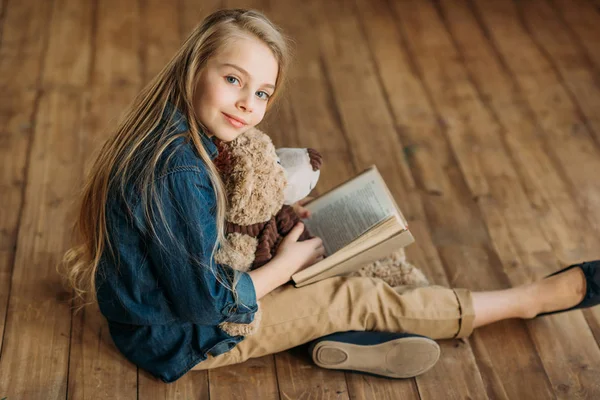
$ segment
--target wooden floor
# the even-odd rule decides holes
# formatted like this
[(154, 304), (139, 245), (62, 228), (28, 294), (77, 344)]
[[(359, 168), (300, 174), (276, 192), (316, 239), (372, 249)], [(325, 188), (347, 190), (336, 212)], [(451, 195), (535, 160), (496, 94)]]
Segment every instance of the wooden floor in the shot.
[(0, 0), (0, 399), (323, 399), (600, 399), (600, 308), (530, 321), (508, 321), (480, 329), (467, 340), (441, 341), (442, 356), (435, 368), (417, 379), (393, 380), (320, 369), (312, 365), (303, 347), (209, 372), (191, 372), (170, 386), (137, 369), (115, 350), (102, 317), (93, 309), (73, 316), (68, 303), (70, 293), (61, 286), (54, 266), (68, 245), (74, 214), (73, 201), (94, 153), (110, 132), (119, 114), (141, 88), (165, 64), (194, 25), (217, 7), (251, 7), (263, 10), (297, 42), (291, 87), (279, 110), (263, 124), (278, 146), (311, 146), (323, 152), (325, 163), (319, 186), (321, 192), (376, 162), (410, 223), (417, 242), (408, 249), (409, 259), (438, 284), (477, 289), (501, 289), (538, 279), (568, 263), (600, 257), (600, 0), (308, 0), (205, 1), (199, 0)]

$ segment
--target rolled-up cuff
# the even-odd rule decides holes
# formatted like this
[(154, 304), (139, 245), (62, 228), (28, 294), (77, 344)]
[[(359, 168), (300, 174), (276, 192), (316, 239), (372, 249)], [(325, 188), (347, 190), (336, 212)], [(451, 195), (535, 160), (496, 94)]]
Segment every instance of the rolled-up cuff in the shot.
[(473, 330), (473, 327), (475, 315), (472, 298), (471, 291), (466, 289), (453, 289), (455, 294), (458, 301), (460, 317), (459, 324), (459, 328), (455, 338), (462, 338), (470, 336)]
[(226, 306), (222, 312), (226, 317), (225, 322), (248, 324), (252, 322), (255, 314), (258, 309), (256, 294), (253, 282), (248, 273), (241, 272), (235, 289), (237, 297), (236, 302)]
[(247, 272), (243, 272), (239, 274), (239, 279), (236, 286), (236, 290), (238, 298), (238, 302), (242, 308), (241, 308), (240, 312), (255, 312), (257, 309), (257, 301), (256, 294), (253, 282), (250, 276)]

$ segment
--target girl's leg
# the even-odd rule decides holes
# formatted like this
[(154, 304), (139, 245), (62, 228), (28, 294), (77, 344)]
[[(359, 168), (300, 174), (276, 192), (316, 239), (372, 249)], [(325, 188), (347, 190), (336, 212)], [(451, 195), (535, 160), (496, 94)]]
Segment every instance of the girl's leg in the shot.
[(249, 359), (283, 351), (335, 332), (356, 331), (407, 332), (423, 335), (436, 339), (468, 336), (471, 332), (474, 316), (470, 292), (463, 289), (452, 289), (436, 286), (414, 288), (404, 287), (392, 287), (376, 279), (357, 277), (348, 278), (338, 277), (327, 279), (298, 289), (288, 284), (275, 290), (261, 300), (262, 320), (256, 334), (247, 337), (229, 352), (214, 357), (210, 356), (195, 366), (195, 370), (208, 369), (242, 362)]
[(283, 351), (335, 332), (350, 331), (367, 331), (409, 332), (439, 339), (469, 336), (474, 328), (509, 318), (532, 318), (540, 313), (566, 309), (579, 303), (585, 294), (586, 282), (581, 269), (575, 268), (534, 283), (505, 290), (473, 293), (464, 289), (450, 289), (438, 286), (414, 288), (406, 287), (393, 288), (378, 280), (367, 278), (331, 278), (300, 288), (285, 284), (260, 300), (263, 318), (257, 333), (248, 337), (229, 352), (215, 357), (210, 357), (197, 365), (194, 370), (208, 369), (242, 362), (248, 359)]
[(534, 283), (504, 290), (485, 292), (472, 292), (473, 306), (475, 313), (474, 328), (489, 324), (498, 321), (511, 318), (532, 318), (541, 313), (555, 311), (569, 308), (581, 302), (586, 290), (586, 281), (583, 272), (580, 268), (574, 268)]

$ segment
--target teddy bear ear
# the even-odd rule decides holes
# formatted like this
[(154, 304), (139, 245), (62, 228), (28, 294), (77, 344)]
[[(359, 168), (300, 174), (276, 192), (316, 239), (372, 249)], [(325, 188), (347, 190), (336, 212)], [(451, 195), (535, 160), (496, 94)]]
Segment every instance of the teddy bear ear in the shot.
[(322, 165), (322, 157), (320, 153), (316, 150), (311, 148), (308, 148), (307, 150), (312, 168), (314, 172), (315, 171), (320, 170)]

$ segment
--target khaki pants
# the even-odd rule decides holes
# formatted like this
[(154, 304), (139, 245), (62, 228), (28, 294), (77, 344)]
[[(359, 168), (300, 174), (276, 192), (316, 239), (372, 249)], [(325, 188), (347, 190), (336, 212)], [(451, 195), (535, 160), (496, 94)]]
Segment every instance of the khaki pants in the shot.
[(287, 284), (274, 290), (261, 300), (262, 318), (258, 331), (253, 335), (247, 337), (229, 352), (214, 357), (210, 356), (192, 369), (199, 370), (209, 369), (243, 362), (250, 358), (255, 358), (283, 351), (335, 332), (346, 331), (382, 331), (415, 333), (437, 339), (463, 337), (470, 335), (473, 328), (474, 312), (470, 291), (463, 289), (450, 289), (439, 286), (419, 287), (392, 287), (376, 279), (361, 277), (334, 277), (299, 288)]

